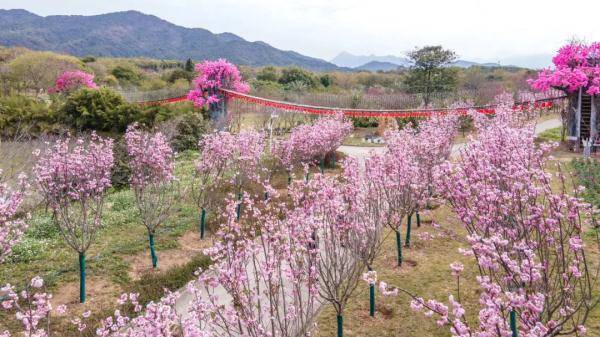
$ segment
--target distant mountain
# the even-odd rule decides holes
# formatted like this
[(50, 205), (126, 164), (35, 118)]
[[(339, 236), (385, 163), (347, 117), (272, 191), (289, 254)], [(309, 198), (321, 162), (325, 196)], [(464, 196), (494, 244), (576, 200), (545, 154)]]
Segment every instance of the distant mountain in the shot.
[(399, 68), (403, 68), (403, 67), (397, 64), (388, 62), (372, 61), (358, 67), (353, 68), (354, 70), (361, 71), (369, 71), (373, 72), (380, 71), (389, 71), (398, 70)]
[(374, 61), (379, 62), (390, 63), (405, 67), (410, 66), (411, 63), (409, 59), (401, 57), (390, 55), (386, 56), (366, 55), (354, 55), (347, 52), (343, 52), (330, 61), (332, 63), (340, 67), (356, 68)]
[(37, 50), (48, 50), (82, 56), (88, 55), (116, 57), (145, 57), (163, 59), (183, 60), (190, 57), (196, 60), (225, 58), (234, 63), (255, 66), (263, 66), (268, 65), (285, 66), (295, 65), (315, 70), (330, 70), (339, 69), (335, 65), (323, 60), (302, 55), (296, 52), (279, 50), (262, 41), (250, 42), (232, 33), (214, 34), (202, 28), (187, 28), (175, 25), (152, 15), (148, 15), (135, 11), (129, 11), (90, 16), (69, 16), (63, 15), (42, 17), (24, 10), (0, 10), (0, 45), (25, 47)]
[[(393, 70), (399, 67), (409, 68), (413, 63), (407, 58), (390, 55), (386, 56), (366, 55), (354, 55), (347, 52), (343, 52), (331, 60), (332, 63), (340, 67), (349, 67), (357, 70), (382, 71)], [(451, 66), (463, 68), (468, 68), (472, 66), (491, 67), (498, 67), (501, 65), (497, 63), (481, 63), (464, 60), (456, 60)], [(393, 64), (396, 68), (391, 68)]]
[(460, 60), (458, 60), (451, 64), (453, 65), (450, 66), (453, 66), (461, 68), (468, 68), (472, 66), (487, 67), (500, 67), (500, 64), (496, 63), (481, 63), (470, 61)]

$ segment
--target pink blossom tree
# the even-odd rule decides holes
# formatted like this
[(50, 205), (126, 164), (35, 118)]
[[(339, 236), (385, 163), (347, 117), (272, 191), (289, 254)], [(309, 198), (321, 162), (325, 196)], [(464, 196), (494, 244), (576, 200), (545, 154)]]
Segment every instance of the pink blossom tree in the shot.
[(426, 181), (413, 153), (411, 146), (416, 136), (416, 130), (411, 127), (407, 127), (401, 130), (386, 132), (386, 152), (380, 155), (374, 155), (367, 159), (365, 163), (367, 179), (372, 181), (377, 192), (378, 198), (385, 200), (386, 206), (385, 211), (386, 217), (385, 224), (394, 231), (396, 237), (397, 255), (397, 263), (400, 267), (403, 261), (402, 242), (402, 226), (405, 218), (407, 223), (406, 242), (410, 239), (410, 218), (421, 206), (426, 188)]
[(218, 202), (215, 198), (216, 190), (228, 183), (232, 186), (237, 196), (241, 199), (244, 187), (253, 182), (260, 183), (260, 162), (264, 149), (264, 136), (260, 133), (248, 129), (237, 134), (221, 131), (206, 135), (199, 143), (201, 155), (197, 161), (195, 174), (191, 189), (191, 193), (200, 211), (200, 236), (204, 238), (206, 212), (210, 207), (214, 207)]
[(597, 226), (592, 207), (578, 198), (579, 189), (575, 189), (574, 196), (568, 194), (564, 174), (559, 170), (557, 177), (561, 185), (558, 192), (554, 192), (551, 181), (551, 175), (545, 172), (547, 156), (551, 146), (543, 145), (539, 147), (535, 145), (533, 127), (514, 127), (507, 111), (502, 118), (488, 120), (486, 124), (480, 124), (478, 137), (472, 140), (461, 153), (458, 163), (447, 164), (438, 175), (441, 189), (468, 232), (467, 240), (469, 247), (462, 250), (465, 255), (473, 257), (480, 273), (477, 279), (481, 289), (478, 327), (471, 326), (466, 319), (464, 306), (460, 300), (460, 275), (463, 265), (455, 262), (450, 267), (458, 285), (456, 295), (449, 296), (449, 306), (435, 300), (425, 300), (402, 288), (391, 289), (385, 284), (379, 284), (388, 293), (404, 292), (414, 298), (410, 307), (429, 316), (436, 314), (438, 325), (449, 326), (452, 336), (530, 336), (583, 335), (589, 313), (597, 302), (593, 296), (596, 286), (594, 280), (597, 270), (593, 271), (582, 238), (585, 230)]
[(58, 140), (55, 145), (41, 154), (34, 170), (37, 183), (46, 202), (52, 210), (54, 220), (67, 244), (79, 254), (80, 282), (80, 301), (85, 303), (85, 254), (94, 240), (96, 233), (101, 226), (101, 220), (105, 195), (111, 184), (111, 170), (114, 164), (113, 153), (113, 141), (109, 139), (103, 139), (92, 133), (91, 138), (87, 141), (79, 137), (73, 149), (70, 145), (70, 139)]
[(247, 93), (250, 88), (248, 84), (244, 82), (238, 68), (234, 65), (223, 59), (213, 61), (205, 61), (196, 65), (195, 69), (198, 75), (192, 82), (192, 88), (188, 95), (188, 99), (193, 102), (196, 107), (208, 107), (211, 112), (211, 118), (216, 120), (221, 118), (219, 108), (219, 104), (224, 104), (225, 97), (220, 90), (225, 89), (243, 93)]
[(25, 175), (20, 175), (17, 189), (10, 188), (2, 179), (2, 170), (0, 170), (0, 263), (4, 261), (12, 252), (12, 247), (20, 241), (27, 227), (26, 222), (19, 218), (18, 213), (24, 197), (24, 191), (27, 185)]
[(178, 195), (178, 185), (173, 173), (174, 169), (174, 154), (165, 136), (159, 132), (153, 134), (141, 131), (135, 124), (128, 127), (125, 137), (129, 159), (129, 166), (131, 170), (130, 183), (134, 193), (142, 223), (147, 229), (153, 269), (157, 267), (158, 259), (155, 252), (154, 239), (157, 228), (166, 220), (170, 213), (173, 204)]
[(345, 184), (344, 189), (346, 194), (351, 194), (354, 202), (350, 203), (348, 212), (352, 215), (354, 219), (361, 228), (361, 234), (357, 236), (349, 236), (349, 246), (353, 252), (364, 264), (368, 271), (364, 278), (369, 284), (369, 312), (372, 318), (375, 313), (375, 286), (377, 279), (377, 275), (373, 268), (373, 263), (382, 250), (384, 241), (387, 237), (384, 231), (386, 221), (387, 207), (386, 199), (379, 196), (379, 187), (376, 185), (378, 181), (371, 178), (379, 172), (373, 171), (382, 167), (371, 167), (367, 169), (369, 173), (363, 171), (356, 159), (352, 158), (346, 158), (343, 163), (344, 172), (343, 177)]
[(74, 71), (66, 71), (61, 74), (57, 79), (54, 87), (49, 90), (53, 93), (58, 93), (67, 94), (82, 87), (87, 88), (94, 89), (99, 88), (94, 81), (94, 76), (95, 75), (78, 70)]
[(539, 72), (537, 79), (530, 80), (530, 83), (535, 90), (546, 91), (552, 88), (559, 89), (571, 93), (581, 89), (591, 95), (596, 95), (600, 94), (600, 42), (595, 42), (588, 45), (582, 43), (574, 42), (560, 48), (557, 54), (553, 59), (554, 69), (544, 69)]
[[(195, 282), (188, 287), (195, 295), (189, 318), (184, 324), (187, 335), (196, 335), (204, 332), (214, 336), (303, 336), (308, 334), (316, 308), (315, 296), (317, 283), (316, 272), (307, 265), (306, 248), (312, 234), (304, 228), (291, 223), (295, 219), (284, 216), (288, 211), (287, 205), (264, 200), (255, 202), (246, 195), (243, 199), (244, 207), (242, 214), (238, 217), (238, 199), (234, 198), (229, 199), (226, 211), (226, 223), (222, 224), (216, 234), (217, 240), (214, 246), (206, 251), (214, 262)], [(269, 188), (270, 192), (275, 196), (276, 191)]]
[(304, 226), (304, 230), (311, 234), (307, 252), (307, 267), (314, 269), (318, 277), (318, 293), (321, 299), (331, 304), (336, 312), (337, 320), (337, 337), (343, 337), (343, 315), (349, 300), (356, 289), (366, 266), (366, 260), (360, 257), (357, 251), (365, 246), (361, 239), (365, 237), (365, 226), (352, 215), (350, 205), (357, 205), (355, 188), (333, 178), (318, 174), (313, 180), (300, 182), (293, 186), (290, 193), (294, 201), (295, 206), (293, 212), (298, 212), (294, 218), (302, 222), (295, 226)]

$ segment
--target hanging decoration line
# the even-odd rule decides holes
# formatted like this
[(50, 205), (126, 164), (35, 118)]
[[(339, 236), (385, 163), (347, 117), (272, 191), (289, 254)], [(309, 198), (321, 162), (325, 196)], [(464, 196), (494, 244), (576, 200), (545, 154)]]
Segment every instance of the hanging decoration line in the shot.
[[(285, 102), (258, 97), (229, 90), (221, 89), (227, 99), (236, 99), (246, 102), (279, 109), (309, 114), (326, 115), (332, 115), (342, 111), (347, 117), (371, 117), (386, 118), (427, 117), (431, 115), (453, 113), (461, 115), (466, 115), (472, 110), (488, 115), (495, 114), (496, 105), (477, 106), (461, 108), (415, 109), (353, 109), (316, 106)], [(563, 99), (567, 96), (561, 96), (542, 99), (530, 102), (519, 102), (512, 108), (516, 111), (524, 111), (532, 108), (537, 109), (548, 109), (554, 107), (554, 101)]]
[(188, 100), (188, 98), (187, 94), (182, 96), (164, 99), (161, 100), (149, 101), (138, 102), (139, 105), (144, 106), (155, 106), (174, 103), (186, 101)]
[[(400, 118), (417, 117), (428, 117), (432, 115), (453, 113), (454, 114), (465, 115), (474, 110), (479, 113), (490, 115), (495, 114), (495, 105), (478, 106), (458, 108), (418, 109), (358, 109), (340, 108), (317, 106), (273, 100), (250, 95), (224, 89), (220, 89), (226, 99), (233, 99), (253, 104), (306, 114), (319, 115), (333, 115), (341, 111), (348, 117)], [(524, 111), (532, 108), (537, 110), (542, 109), (549, 109), (553, 107), (555, 101), (566, 98), (566, 96), (559, 96), (541, 99), (530, 102), (518, 102), (512, 109), (516, 111)], [(138, 102), (143, 106), (155, 106), (180, 102), (189, 100), (187, 95), (176, 97), (152, 101)]]

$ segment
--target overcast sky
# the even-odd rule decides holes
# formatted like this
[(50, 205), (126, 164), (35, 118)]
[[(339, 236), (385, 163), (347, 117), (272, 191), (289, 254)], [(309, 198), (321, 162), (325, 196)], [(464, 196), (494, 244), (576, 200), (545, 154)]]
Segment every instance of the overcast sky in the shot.
[(600, 41), (600, 0), (559, 1), (549, 0), (409, 0), (196, 0), (17, 0), (0, 0), (0, 9), (23, 8), (40, 15), (69, 14), (89, 15), (133, 9), (158, 16), (181, 26), (205, 28), (217, 33), (231, 32), (251, 41), (261, 40), (281, 49), (294, 50), (304, 54), (329, 60), (344, 50), (354, 54), (401, 55), (417, 46), (440, 44), (457, 52), (462, 59), (529, 65), (542, 59), (548, 60), (557, 48), (573, 37), (587, 41)]

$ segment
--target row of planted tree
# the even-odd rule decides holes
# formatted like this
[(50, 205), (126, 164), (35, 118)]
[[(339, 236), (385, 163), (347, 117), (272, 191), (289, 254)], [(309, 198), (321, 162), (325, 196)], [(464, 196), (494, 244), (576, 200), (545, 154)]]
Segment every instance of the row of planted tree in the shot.
[[(317, 174), (309, 179), (292, 180), (287, 190), (274, 190), (260, 160), (267, 157), (263, 135), (250, 130), (236, 135), (219, 131), (203, 138), (191, 192), (203, 219), (206, 210), (224, 211), (213, 247), (205, 251), (214, 263), (183, 291), (193, 294), (182, 312), (178, 293), (168, 293), (162, 301), (141, 306), (135, 294), (124, 294), (119, 302), (133, 304), (140, 316), (127, 318), (118, 310), (96, 329), (99, 336), (299, 336), (312, 334), (315, 315), (322, 303), (330, 303), (337, 313), (338, 335), (342, 336), (344, 311), (357, 286), (365, 279), (374, 298), (377, 282), (384, 297), (406, 294), (412, 298), (412, 308), (429, 316), (438, 315), (437, 324), (448, 327), (453, 336), (552, 336), (560, 334), (583, 335), (589, 312), (594, 306), (595, 266), (586, 255), (582, 239), (584, 230), (597, 227), (591, 207), (566, 191), (565, 177), (560, 170), (557, 176), (562, 184), (558, 192), (552, 190), (552, 175), (545, 171), (550, 145), (535, 146), (533, 127), (522, 122), (506, 102), (494, 118), (475, 116), (478, 133), (458, 154), (458, 161), (449, 161), (456, 124), (455, 116), (438, 116), (422, 122), (419, 126), (387, 131), (385, 153), (372, 155), (363, 164), (352, 158), (342, 161), (343, 172), (340, 176)], [(425, 300), (411, 290), (378, 282), (372, 262), (381, 254), (386, 226), (396, 234), (399, 266), (403, 263), (402, 248), (410, 246), (411, 215), (432, 204), (447, 201), (469, 233), (462, 253), (473, 258), (479, 269), (480, 308), (477, 322), (470, 322), (461, 302), (460, 288), (448, 298), (449, 306), (434, 299)], [(108, 187), (112, 156), (110, 141), (93, 135), (88, 141), (79, 140), (73, 148), (65, 139), (40, 155), (35, 178), (67, 243), (79, 253), (84, 280), (84, 255), (102, 221), (102, 201)], [(140, 211), (141, 221), (148, 229), (153, 265), (157, 265), (152, 238), (182, 184), (173, 174), (173, 155), (160, 133), (149, 134), (132, 125), (126, 136), (132, 171), (131, 183)], [(289, 139), (274, 144), (273, 153), (286, 171), (299, 164), (306, 165), (335, 150), (351, 128), (341, 116), (318, 120), (314, 125), (296, 128)], [(51, 333), (44, 322), (56, 311), (64, 313), (65, 307), (51, 308), (50, 295), (41, 291), (44, 281), (36, 277), (22, 293), (10, 285), (3, 289), (9, 293), (2, 306), (14, 312), (26, 335), (44, 336)], [(27, 222), (13, 219), (23, 195), (4, 188), (2, 214), (2, 255), (8, 254)], [(222, 184), (228, 184), (233, 192), (221, 206), (209, 196)], [(265, 195), (253, 195), (243, 188), (252, 182), (263, 185)], [(460, 280), (463, 265), (454, 263), (448, 276)], [(84, 331), (85, 316), (73, 320)], [(369, 310), (374, 315), (374, 299)]]

